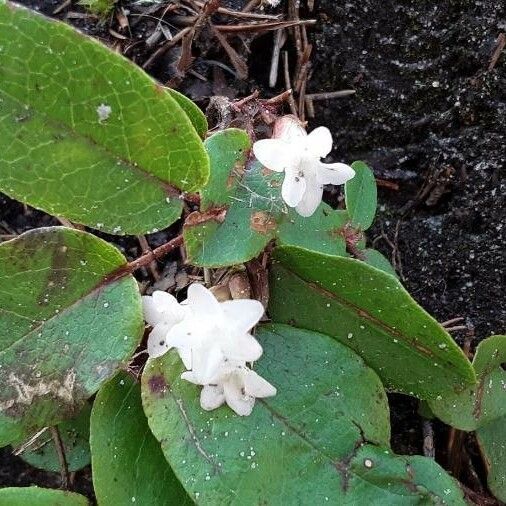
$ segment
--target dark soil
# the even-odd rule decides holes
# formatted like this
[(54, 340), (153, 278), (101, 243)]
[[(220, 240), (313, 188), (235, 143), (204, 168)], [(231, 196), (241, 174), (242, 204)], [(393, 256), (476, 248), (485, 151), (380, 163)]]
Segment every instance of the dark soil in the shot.
[[(314, 38), (317, 48), (315, 70), (310, 83), (311, 91), (328, 91), (352, 88), (358, 92), (352, 97), (319, 104), (316, 121), (327, 125), (334, 133), (336, 158), (344, 160), (364, 159), (373, 167), (377, 176), (399, 183), (399, 191), (381, 191), (379, 217), (368, 237), (377, 238), (383, 231), (393, 243), (398, 224), (398, 246), (404, 282), (411, 294), (441, 322), (461, 315), (474, 330), (477, 340), (506, 329), (506, 309), (504, 303), (505, 224), (506, 126), (506, 54), (500, 57), (493, 69), (487, 70), (499, 34), (506, 30), (506, 4), (494, 1), (442, 1), (438, 2), (365, 0), (361, 2), (348, 2), (338, 8), (333, 0), (320, 1), (319, 22)], [(376, 244), (390, 257), (393, 249), (382, 239)], [(416, 196), (425, 184), (427, 191), (423, 199)]]
[[(350, 162), (358, 158), (367, 161), (387, 186), (380, 186), (378, 220), (368, 235), (371, 242), (396, 264), (398, 271), (411, 294), (441, 322), (460, 316), (469, 329), (453, 334), (461, 345), (465, 337), (475, 338), (472, 346), (490, 334), (506, 332), (506, 312), (504, 302), (505, 224), (506, 54), (502, 54), (493, 67), (489, 67), (499, 33), (506, 31), (506, 6), (494, 0), (471, 1), (367, 0), (346, 3), (333, 0), (320, 0), (311, 15), (319, 20), (311, 35), (316, 48), (308, 92), (355, 89), (355, 96), (315, 104), (317, 113), (312, 126), (327, 125), (335, 138), (334, 160)], [(230, 62), (204, 32), (195, 47), (194, 69), (209, 80), (204, 81), (188, 74), (178, 87), (204, 107), (210, 96), (220, 94), (241, 97), (258, 88), (266, 93), (273, 35), (263, 36), (253, 42), (249, 80), (240, 81), (215, 61), (230, 67)], [(422, 453), (422, 420), (417, 414), (418, 402), (396, 394), (391, 399), (394, 450), (400, 453)], [(7, 232), (20, 233), (30, 228), (57, 224), (56, 219), (0, 196), (0, 223)], [(32, 470), (3, 449), (0, 453), (0, 486), (36, 484), (57, 487), (59, 476)], [(142, 41), (152, 33), (157, 23), (151, 18), (130, 17), (131, 38), (125, 43), (110, 35), (107, 24), (100, 24), (94, 19), (69, 19), (74, 25), (110, 45)], [(156, 61), (148, 71), (164, 83), (174, 78), (177, 47)], [(435, 422), (436, 457), (445, 465), (448, 428)], [(141, 66), (154, 51), (139, 42), (125, 53)], [(49, 15), (60, 4), (60, 0), (27, 0), (26, 4)], [(131, 258), (140, 253), (136, 240), (122, 239), (116, 241)], [(77, 474), (77, 488), (90, 496), (89, 469)], [(56, 16), (64, 19), (69, 10), (84, 12), (74, 4)], [(143, 13), (147, 7), (128, 5), (131, 13)], [(167, 234), (149, 239), (155, 247)], [(467, 440), (471, 455), (476, 455), (472, 440)], [(228, 6), (244, 5), (246, 1), (229, 1)], [(460, 478), (472, 487), (463, 474)]]

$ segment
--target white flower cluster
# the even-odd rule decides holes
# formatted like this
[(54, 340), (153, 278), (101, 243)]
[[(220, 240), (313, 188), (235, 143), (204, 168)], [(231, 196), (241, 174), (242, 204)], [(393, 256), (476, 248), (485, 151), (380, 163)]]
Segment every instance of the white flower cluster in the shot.
[(210, 291), (200, 284), (192, 284), (188, 290), (188, 298), (180, 304), (172, 295), (158, 290), (151, 296), (144, 296), (143, 301), (145, 321), (153, 327), (148, 339), (148, 353), (151, 358), (161, 356), (172, 348), (176, 348), (187, 370), (181, 377), (186, 380), (203, 387), (200, 400), (203, 409), (212, 410), (226, 402), (238, 415), (245, 416), (251, 413), (256, 399), (276, 395), (276, 388), (248, 367), (245, 363), (256, 361), (263, 353), (262, 347), (249, 331), (258, 323), (264, 312), (262, 304), (255, 300), (244, 299), (219, 302)]
[(309, 217), (315, 212), (322, 200), (324, 184), (342, 185), (355, 176), (355, 172), (352, 167), (342, 163), (327, 164), (320, 161), (332, 151), (332, 137), (330, 131), (325, 127), (318, 127), (308, 135), (297, 119), (291, 116), (284, 116), (277, 121), (274, 131), (274, 138), (261, 140), (254, 143), (253, 152), (262, 165), (273, 171), (285, 173), (282, 189), (282, 197), (288, 206), (296, 209), (297, 213), (304, 217)]

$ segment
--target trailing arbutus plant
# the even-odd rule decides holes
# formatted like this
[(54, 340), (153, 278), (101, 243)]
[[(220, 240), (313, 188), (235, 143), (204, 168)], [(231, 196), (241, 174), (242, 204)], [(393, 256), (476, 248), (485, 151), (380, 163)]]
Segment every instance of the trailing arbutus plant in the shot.
[[(34, 229), (0, 245), (0, 441), (33, 466), (64, 474), (91, 464), (95, 496), (99, 505), (234, 504), (432, 504), (465, 505), (465, 489), (431, 458), (393, 453), (387, 392), (400, 392), (423, 400), (433, 415), (458, 430), (475, 431), (486, 460), (490, 491), (500, 500), (506, 500), (505, 371), (506, 337), (495, 336), (481, 343), (472, 364), (443, 326), (423, 310), (405, 290), (387, 259), (366, 245), (365, 232), (373, 222), (377, 202), (375, 176), (365, 162), (325, 163), (333, 145), (329, 130), (321, 126), (309, 132), (294, 116), (278, 116), (269, 138), (255, 139), (252, 132), (231, 128), (208, 134), (206, 118), (188, 98), (155, 82), (132, 63), (71, 28), (6, 1), (0, 0), (0, 190), (9, 196), (73, 225)], [(193, 278), (173, 294), (160, 287), (140, 287), (133, 274), (172, 253), (193, 268)], [(85, 505), (89, 500), (73, 492), (30, 487), (0, 489), (0, 505)], [(182, 230), (158, 247), (129, 262), (115, 244), (114, 236), (148, 234), (169, 228)], [(344, 207), (336, 209), (321, 201), (326, 184), (344, 188)]]

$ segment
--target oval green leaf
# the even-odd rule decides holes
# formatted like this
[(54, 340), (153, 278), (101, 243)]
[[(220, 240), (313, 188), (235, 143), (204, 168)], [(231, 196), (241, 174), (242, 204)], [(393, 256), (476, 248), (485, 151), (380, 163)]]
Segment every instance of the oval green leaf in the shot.
[(274, 261), (271, 271), (271, 293), (269, 309), (272, 320), (328, 334), (356, 351), (379, 374), (387, 388), (417, 396), (423, 399), (449, 393), (475, 383), (475, 375), (470, 363), (448, 333), (413, 300), (397, 279), (358, 260), (315, 253), (295, 247), (278, 247), (274, 252)]
[(186, 114), (190, 120), (193, 126), (201, 138), (205, 138), (208, 131), (208, 124), (206, 116), (194, 102), (184, 95), (176, 90), (168, 88), (168, 92)]
[(266, 325), (258, 329), (257, 336), (264, 349), (264, 354), (254, 368), (278, 389), (277, 396), (258, 401), (251, 415), (242, 419), (225, 406), (211, 412), (200, 409), (199, 388), (181, 379), (182, 366), (177, 353), (171, 352), (158, 359), (148, 361), (142, 379), (143, 404), (152, 431), (161, 444), (167, 459), (190, 496), (199, 504), (321, 504), (325, 495), (330, 499), (329, 504), (341, 504), (338, 500), (344, 496), (344, 480), (340, 471), (365, 441), (388, 445), (390, 435), (388, 405), (384, 390), (376, 374), (352, 351), (326, 336), (283, 325)]
[(66, 491), (40, 488), (35, 486), (30, 487), (11, 487), (0, 489), (0, 506), (90, 506), (89, 501), (83, 496), (79, 494)]
[(180, 191), (196, 191), (204, 185), (208, 177), (208, 159), (200, 139), (187, 115), (175, 99), (131, 62), (63, 23), (52, 21), (15, 4), (0, 0), (0, 161), (0, 190), (12, 197), (52, 214), (114, 234), (141, 234), (164, 228), (180, 217), (182, 205), (179, 196)]
[(131, 376), (125, 373), (120, 373), (100, 389), (94, 403), (91, 421), (91, 436), (90, 441), (92, 452), (93, 484), (98, 503), (104, 506), (135, 504), (154, 506), (176, 505), (181, 506), (193, 504), (186, 494), (164, 457), (159, 444), (151, 433), (142, 408), (140, 386)]
[(202, 189), (200, 211), (207, 211), (211, 209), (223, 207), (228, 208), (233, 202), (233, 198), (243, 175), (251, 146), (250, 138), (244, 130), (230, 128), (214, 134), (205, 141), (205, 147), (210, 157), (210, 175), (208, 184)]
[(506, 502), (506, 372), (501, 366), (506, 360), (506, 335), (496, 335), (484, 340), (478, 345), (473, 362), (478, 381), (474, 387), (469, 388), (458, 394), (451, 394), (443, 396), (430, 402), (430, 406), (435, 415), (446, 423), (461, 430), (476, 430), (476, 436), (484, 458), (488, 473), (487, 479), (489, 487), (496, 497), (502, 501)]
[[(91, 404), (86, 403), (78, 417), (60, 423), (58, 427), (65, 453), (68, 470), (72, 472), (79, 470), (90, 464), (91, 460), (89, 443)], [(32, 443), (28, 449), (19, 455), (23, 460), (32, 466), (41, 469), (52, 472), (56, 472), (60, 471), (61, 467), (58, 454), (50, 431), (48, 430), (42, 434)]]
[(30, 231), (15, 239), (0, 245), (0, 394), (0, 446), (19, 440), (26, 434), (76, 416), (88, 398), (122, 365), (126, 363), (138, 344), (143, 332), (142, 308), (137, 283), (131, 275), (115, 278), (110, 276), (126, 266), (126, 260), (116, 248), (88, 233), (62, 227), (55, 227)]
[(347, 493), (343, 502), (335, 502), (335, 504), (351, 506), (364, 505), (390, 506), (395, 505), (413, 505), (468, 506), (463, 493), (457, 482), (438, 465), (434, 460), (419, 456), (396, 456), (390, 450), (370, 445), (363, 445), (356, 453), (345, 467), (340, 470)]
[(483, 426), (501, 417), (506, 425), (506, 371), (500, 367), (501, 363), (506, 362), (506, 336), (497, 335), (484, 340), (478, 345), (473, 362), (473, 366), (478, 380), (477, 384), (459, 393), (447, 394), (429, 402), (430, 407), (435, 415), (446, 423), (461, 430), (471, 431)]
[(345, 184), (345, 197), (346, 207), (350, 216), (352, 225), (363, 230), (367, 230), (373, 223), (377, 205), (377, 190), (375, 178), (371, 169), (363, 161), (356, 161), (351, 165), (355, 171), (355, 176)]
[(488, 471), (487, 480), (488, 486), (492, 493), (500, 500), (506, 503), (506, 418), (504, 416), (478, 428), (476, 432), (477, 439)]
[(394, 276), (394, 277), (399, 278), (395, 270), (389, 260), (381, 253), (374, 249), (368, 248), (361, 251), (364, 256), (363, 260), (365, 263)]
[(336, 255), (344, 255), (346, 248), (342, 230), (348, 218), (346, 212), (333, 210), (323, 203), (311, 218), (303, 218), (284, 204), (280, 192), (283, 175), (264, 168), (257, 162), (247, 160), (251, 142), (246, 132), (236, 129), (230, 129), (218, 133), (207, 139), (206, 146), (211, 162), (211, 173), (209, 183), (202, 191), (201, 210), (188, 216), (184, 229), (185, 243), (190, 264), (208, 267), (219, 267), (243, 263), (257, 256), (271, 240), (275, 239), (280, 244), (298, 245), (314, 250)]

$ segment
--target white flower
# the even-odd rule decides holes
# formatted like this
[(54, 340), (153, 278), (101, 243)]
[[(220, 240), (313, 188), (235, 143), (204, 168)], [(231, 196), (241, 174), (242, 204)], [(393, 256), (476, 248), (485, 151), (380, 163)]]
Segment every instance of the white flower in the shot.
[(148, 339), (147, 348), (150, 357), (157, 357), (162, 355), (168, 351), (169, 347), (167, 344), (166, 337), (169, 331), (173, 326), (182, 321), (185, 316), (185, 311), (183, 306), (181, 306), (173, 296), (163, 291), (155, 291), (152, 296), (142, 296), (143, 304), (144, 318), (148, 324), (153, 327)]
[(286, 172), (282, 187), (282, 197), (288, 206), (294, 207), (301, 216), (308, 217), (314, 213), (322, 199), (324, 184), (340, 185), (354, 177), (355, 171), (348, 165), (341, 163), (326, 164), (320, 161), (329, 154), (332, 148), (332, 137), (330, 131), (325, 127), (318, 127), (309, 134), (291, 117), (283, 117), (278, 123), (285, 122), (281, 128), (277, 127), (279, 138), (266, 139), (255, 142), (253, 146), (253, 152), (262, 165), (273, 171), (280, 172)]
[(177, 349), (187, 369), (192, 369), (204, 382), (215, 373), (224, 358), (248, 362), (256, 361), (262, 355), (262, 347), (249, 332), (258, 322), (264, 313), (264, 309), (261, 303), (255, 300), (243, 299), (219, 303), (212, 293), (201, 284), (193, 284), (189, 287), (187, 300), (178, 305), (175, 298), (163, 292), (155, 292), (152, 297), (144, 297), (145, 318), (147, 322), (154, 326), (148, 340), (148, 351), (151, 357), (161, 356), (173, 346)]
[(251, 412), (254, 406), (256, 398), (263, 398), (276, 395), (276, 388), (255, 372), (241, 363), (232, 361), (221, 364), (222, 366), (215, 376), (208, 384), (204, 384), (199, 381), (192, 372), (187, 372), (182, 374), (182, 378), (196, 384), (202, 384), (204, 385), (200, 397), (201, 407), (206, 410), (212, 410), (217, 408), (226, 402), (239, 416), (248, 416)]
[(264, 313), (264, 309), (261, 303), (255, 300), (243, 299), (219, 302), (210, 291), (200, 284), (192, 284), (188, 290), (188, 298), (179, 305), (174, 297), (164, 292), (154, 292), (152, 296), (143, 297), (145, 320), (154, 327), (148, 339), (148, 351), (151, 358), (161, 356), (171, 348), (176, 348), (187, 370), (181, 377), (193, 383), (204, 386), (201, 395), (201, 408), (208, 410), (217, 408), (225, 402), (239, 415), (250, 415), (257, 397), (265, 397), (277, 394), (275, 388), (246, 366), (246, 362), (253, 362), (261, 356), (263, 351), (261, 346), (249, 332), (258, 322)]

